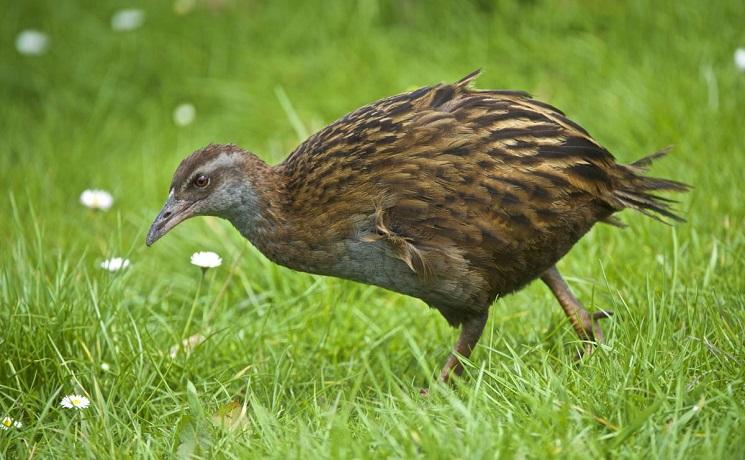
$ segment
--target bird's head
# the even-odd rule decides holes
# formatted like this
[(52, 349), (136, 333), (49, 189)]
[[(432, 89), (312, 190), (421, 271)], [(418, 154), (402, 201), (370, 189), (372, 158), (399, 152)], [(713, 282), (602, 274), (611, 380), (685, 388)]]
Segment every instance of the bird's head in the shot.
[(151, 226), (146, 239), (146, 244), (150, 246), (178, 224), (191, 217), (208, 215), (231, 219), (241, 208), (254, 206), (255, 196), (250, 177), (252, 163), (261, 160), (233, 145), (210, 145), (195, 152), (183, 160), (175, 171), (167, 200)]

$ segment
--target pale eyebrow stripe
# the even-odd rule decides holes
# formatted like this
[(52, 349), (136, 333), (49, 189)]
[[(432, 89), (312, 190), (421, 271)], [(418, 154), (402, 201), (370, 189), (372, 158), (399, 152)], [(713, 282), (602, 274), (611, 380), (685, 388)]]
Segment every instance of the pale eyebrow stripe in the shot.
[(221, 168), (228, 168), (230, 164), (230, 158), (237, 153), (231, 152), (221, 152), (217, 157), (213, 158), (201, 165), (197, 165), (185, 181), (181, 184), (181, 189), (188, 186), (195, 178), (199, 174), (206, 174), (210, 175)]

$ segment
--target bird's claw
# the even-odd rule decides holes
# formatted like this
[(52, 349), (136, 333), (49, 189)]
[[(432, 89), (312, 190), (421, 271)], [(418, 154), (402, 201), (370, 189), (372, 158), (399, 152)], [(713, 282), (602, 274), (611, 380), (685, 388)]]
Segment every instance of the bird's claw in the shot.
[(577, 358), (582, 359), (591, 355), (594, 351), (597, 345), (605, 343), (604, 335), (600, 326), (599, 320), (612, 317), (614, 313), (611, 311), (605, 310), (601, 310), (588, 315), (590, 320), (585, 322), (584, 327), (586, 337), (584, 342), (583, 351), (580, 352)]
[(599, 310), (601, 311), (594, 312), (592, 315), (592, 320), (596, 320), (613, 317), (614, 313), (613, 311), (605, 310)]

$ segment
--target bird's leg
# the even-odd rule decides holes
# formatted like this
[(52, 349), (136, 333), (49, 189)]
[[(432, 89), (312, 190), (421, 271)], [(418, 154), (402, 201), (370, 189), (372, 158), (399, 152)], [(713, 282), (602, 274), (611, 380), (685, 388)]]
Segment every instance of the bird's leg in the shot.
[(463, 366), (458, 356), (469, 357), (472, 351), (482, 334), (488, 315), (485, 313), (480, 315), (472, 316), (465, 320), (462, 324), (460, 335), (453, 351), (446, 362), (440, 373), (439, 380), (444, 383), (448, 382), (452, 374), (459, 376), (463, 373)]
[(587, 311), (576, 297), (575, 297), (554, 265), (541, 276), (542, 281), (549, 287), (559, 302), (565, 313), (571, 322), (580, 339), (584, 342), (584, 356), (591, 354), (593, 350), (593, 341), (598, 344), (604, 343), (604, 337), (598, 321), (600, 319), (610, 317), (613, 313), (609, 311), (600, 311), (592, 314)]

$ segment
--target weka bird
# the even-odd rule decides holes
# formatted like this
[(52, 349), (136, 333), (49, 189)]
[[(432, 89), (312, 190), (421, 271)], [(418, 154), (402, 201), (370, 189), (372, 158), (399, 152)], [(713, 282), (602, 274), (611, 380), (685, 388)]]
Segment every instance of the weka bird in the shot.
[(439, 374), (442, 381), (462, 372), (459, 356), (468, 357), (482, 333), (491, 303), (540, 277), (551, 289), (589, 352), (592, 342), (604, 341), (598, 320), (609, 312), (588, 313), (570, 290), (554, 266), (596, 222), (616, 223), (612, 215), (627, 207), (662, 218), (681, 220), (671, 211), (668, 200), (651, 193), (655, 191), (686, 191), (686, 184), (642, 175), (651, 161), (665, 154), (664, 150), (628, 165), (620, 164), (580, 126), (566, 118), (561, 111), (522, 92), (471, 89), (468, 84), (478, 76), (477, 70), (454, 84), (435, 85), (383, 99), (356, 110), (308, 138), (280, 165), (271, 166), (235, 145), (209, 145), (184, 159), (175, 172), (167, 201), (146, 237), (149, 246), (180, 222), (196, 215), (211, 215), (227, 219), (269, 259), (295, 270), (355, 280), (416, 297), (439, 310), (451, 325), (462, 329), (454, 351)]

